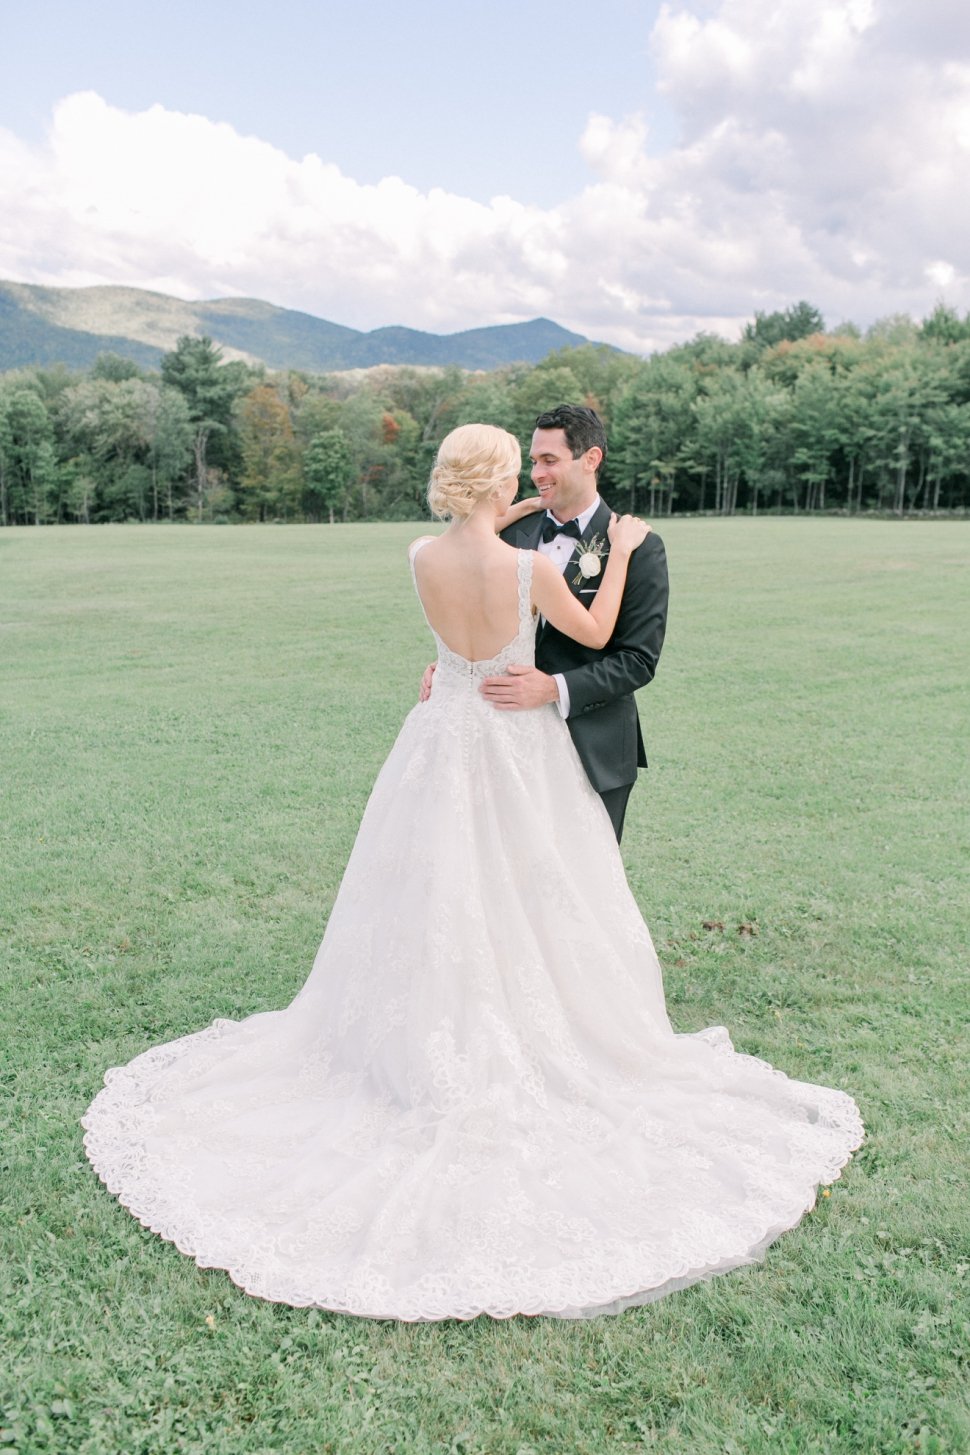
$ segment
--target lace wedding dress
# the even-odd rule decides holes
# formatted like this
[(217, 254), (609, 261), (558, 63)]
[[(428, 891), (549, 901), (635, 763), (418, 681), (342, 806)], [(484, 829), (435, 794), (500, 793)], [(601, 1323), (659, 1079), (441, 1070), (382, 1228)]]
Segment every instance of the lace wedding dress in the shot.
[(226, 1022), (150, 1050), (111, 1072), (84, 1119), (86, 1152), (100, 1177), (140, 1221), (206, 1267), (224, 1268), (243, 1289), (264, 1299), (408, 1321), (523, 1314), (577, 1317), (616, 1311), (753, 1260), (813, 1205), (818, 1184), (834, 1180), (864, 1135), (858, 1109), (847, 1093), (794, 1081), (733, 1047), (722, 1027), (691, 1035), (674, 1034), (665, 1012), (661, 973), (646, 925), (628, 888), (606, 811), (589, 785), (557, 709), (498, 712), (477, 691), (482, 678), (533, 658), (535, 627), (530, 608), (531, 552), (518, 557), (519, 631), (491, 661), (468, 662), (440, 641), (432, 698), (411, 711), (375, 785), (312, 974), (288, 1008)]

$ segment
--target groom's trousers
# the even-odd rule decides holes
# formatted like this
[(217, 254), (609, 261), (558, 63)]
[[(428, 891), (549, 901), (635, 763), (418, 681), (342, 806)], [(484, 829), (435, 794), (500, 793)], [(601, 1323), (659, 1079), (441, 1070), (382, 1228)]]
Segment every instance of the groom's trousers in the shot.
[(633, 785), (629, 784), (617, 788), (604, 791), (600, 795), (612, 823), (618, 844), (621, 840), (627, 804)]

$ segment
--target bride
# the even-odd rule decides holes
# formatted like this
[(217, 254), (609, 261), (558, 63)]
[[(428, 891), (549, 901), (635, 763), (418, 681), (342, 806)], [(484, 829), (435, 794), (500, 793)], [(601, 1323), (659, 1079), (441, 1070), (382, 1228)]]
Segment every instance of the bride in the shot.
[(439, 655), (432, 693), (409, 714), (375, 785), (311, 975), (287, 1009), (214, 1024), (112, 1069), (84, 1118), (86, 1152), (99, 1176), (140, 1221), (206, 1267), (223, 1268), (242, 1289), (264, 1299), (408, 1321), (528, 1314), (579, 1317), (617, 1311), (755, 1260), (814, 1204), (817, 1186), (835, 1179), (864, 1135), (858, 1109), (847, 1093), (790, 1080), (760, 1060), (735, 1052), (724, 1028), (677, 1035), (666, 1016), (660, 969), (647, 928), (627, 886), (611, 824), (554, 705), (519, 714), (496, 711), (478, 691), (483, 678), (531, 661), (538, 613), (581, 642), (605, 644), (615, 623), (629, 558), (648, 528), (628, 517), (613, 524), (604, 581), (589, 612), (574, 600), (558, 571), (540, 555), (507, 547), (494, 534), (515, 497), (521, 454), (514, 437), (486, 425), (455, 430), (441, 446), (429, 496), (449, 528), (411, 546), (412, 572)]

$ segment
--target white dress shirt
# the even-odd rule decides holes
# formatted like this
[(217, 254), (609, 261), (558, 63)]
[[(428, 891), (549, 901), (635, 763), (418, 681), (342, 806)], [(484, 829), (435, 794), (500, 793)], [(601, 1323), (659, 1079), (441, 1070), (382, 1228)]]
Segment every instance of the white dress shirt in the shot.
[[(578, 543), (572, 536), (560, 534), (548, 542), (540, 541), (537, 548), (539, 552), (551, 560), (564, 575)], [(559, 710), (564, 719), (569, 713), (569, 692), (564, 676), (560, 673), (553, 674), (557, 685)], [(580, 531), (580, 536), (584, 536), (593, 516), (601, 503), (598, 494), (591, 505), (575, 518)], [(558, 521), (551, 511), (546, 510), (546, 516), (558, 525), (567, 523)]]

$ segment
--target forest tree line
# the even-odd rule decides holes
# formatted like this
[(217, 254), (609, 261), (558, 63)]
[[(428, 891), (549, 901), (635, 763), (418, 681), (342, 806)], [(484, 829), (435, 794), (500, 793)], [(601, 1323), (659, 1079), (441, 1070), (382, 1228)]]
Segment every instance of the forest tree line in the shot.
[(0, 374), (0, 521), (2, 525), (131, 521), (330, 521), (424, 518), (426, 481), (439, 440), (458, 423), (480, 420), (508, 428), (528, 447), (536, 414), (561, 402), (590, 404), (603, 415), (611, 442), (601, 488), (615, 506), (654, 516), (684, 512), (964, 512), (970, 505), (970, 321), (941, 304), (920, 324), (896, 315), (861, 333), (849, 324), (827, 333), (819, 311), (804, 301), (782, 312), (757, 314), (736, 344), (706, 334), (646, 359), (591, 345), (555, 352), (537, 365), (513, 365), (482, 374), (449, 369), (385, 368), (359, 375), (279, 372), (226, 360), (208, 338), (182, 337), (155, 373), (113, 354), (103, 354), (86, 374), (39, 367)]

